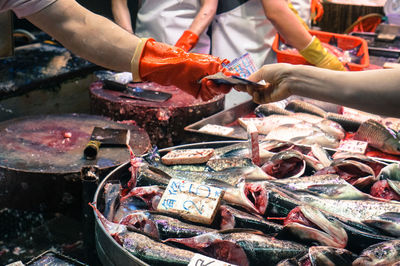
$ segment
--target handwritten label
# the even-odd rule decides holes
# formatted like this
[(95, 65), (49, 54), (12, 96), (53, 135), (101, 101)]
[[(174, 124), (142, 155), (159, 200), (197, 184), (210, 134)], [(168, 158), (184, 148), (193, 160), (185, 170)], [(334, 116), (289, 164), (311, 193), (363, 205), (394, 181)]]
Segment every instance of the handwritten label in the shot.
[(368, 145), (368, 142), (353, 140), (342, 140), (339, 145), (338, 150), (352, 153), (356, 153), (365, 154), (366, 149)]
[(196, 253), (191, 260), (188, 265), (189, 266), (234, 266), (234, 264), (232, 264), (212, 258), (199, 254)]
[(191, 221), (207, 224), (211, 224), (215, 217), (216, 211), (219, 207), (223, 194), (223, 190), (218, 188), (202, 184), (187, 181), (173, 178), (170, 181), (161, 199), (157, 208), (160, 211), (164, 211), (176, 213)]

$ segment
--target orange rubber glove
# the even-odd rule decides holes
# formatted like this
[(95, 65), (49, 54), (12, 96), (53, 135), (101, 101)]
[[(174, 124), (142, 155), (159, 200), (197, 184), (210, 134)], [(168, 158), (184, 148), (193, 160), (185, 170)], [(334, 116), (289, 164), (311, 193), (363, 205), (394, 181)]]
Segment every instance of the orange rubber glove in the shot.
[(165, 86), (174, 85), (186, 92), (197, 98), (201, 97), (204, 100), (210, 100), (215, 96), (223, 93), (227, 93), (231, 90), (231, 86), (225, 85), (217, 85), (210, 80), (204, 79), (199, 84), (199, 81), (205, 76), (214, 74), (218, 72), (223, 72), (226, 76), (239, 75), (236, 73), (230, 72), (221, 65), (229, 63), (229, 60), (222, 60), (219, 58), (211, 55), (192, 53), (188, 53), (180, 48), (157, 42), (153, 39), (141, 39), (141, 42), (138, 44), (131, 62), (131, 69), (134, 82), (147, 81), (155, 82)]
[(193, 32), (189, 30), (186, 30), (182, 35), (178, 41), (176, 42), (175, 46), (181, 48), (185, 51), (187, 52), (191, 50), (197, 43), (199, 38), (199, 36)]
[(311, 17), (313, 24), (315, 24), (321, 20), (324, 13), (324, 9), (322, 3), (321, 4), (320, 0), (311, 0)]

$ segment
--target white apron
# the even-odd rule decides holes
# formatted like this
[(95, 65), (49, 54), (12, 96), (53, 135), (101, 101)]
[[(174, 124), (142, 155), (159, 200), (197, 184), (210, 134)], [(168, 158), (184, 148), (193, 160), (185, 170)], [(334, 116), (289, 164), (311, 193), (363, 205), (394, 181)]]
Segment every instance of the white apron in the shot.
[(294, 8), (298, 11), (299, 15), (306, 23), (309, 27), (311, 24), (310, 18), (311, 6), (311, 0), (292, 0), (289, 2), (291, 2)]
[(249, 1), (227, 12), (217, 15), (214, 20), (212, 26), (212, 54), (219, 57), (227, 59), (231, 61), (248, 52), (258, 68), (265, 64), (276, 62), (274, 54), (271, 49), (273, 41), (277, 32), (271, 22), (266, 18), (262, 4), (260, 0), (249, 0)]
[[(185, 30), (189, 29), (195, 17), (200, 9), (201, 5), (199, 0), (144, 0), (138, 12), (135, 33), (138, 36), (144, 38), (153, 38), (157, 41), (173, 45), (177, 42)], [(199, 37), (199, 41), (191, 52), (210, 54), (210, 38), (204, 31)]]
[[(271, 22), (266, 18), (262, 4), (260, 0), (249, 0), (249, 1), (227, 12), (217, 15), (212, 24), (212, 54), (221, 58), (225, 58), (231, 61), (248, 52), (253, 60), (257, 69), (264, 65), (276, 62), (276, 57), (271, 47), (274, 39), (277, 32)], [(225, 109), (228, 109), (236, 105), (251, 99), (250, 95), (246, 93), (233, 90), (225, 96)]]

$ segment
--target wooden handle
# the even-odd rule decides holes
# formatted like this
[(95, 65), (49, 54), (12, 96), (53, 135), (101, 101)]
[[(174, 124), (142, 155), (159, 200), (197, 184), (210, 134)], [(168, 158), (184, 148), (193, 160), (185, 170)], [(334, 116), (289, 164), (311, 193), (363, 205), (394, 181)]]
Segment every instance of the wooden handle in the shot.
[(91, 140), (86, 146), (84, 150), (84, 154), (86, 159), (95, 159), (99, 150), (101, 143), (101, 142), (93, 140)]

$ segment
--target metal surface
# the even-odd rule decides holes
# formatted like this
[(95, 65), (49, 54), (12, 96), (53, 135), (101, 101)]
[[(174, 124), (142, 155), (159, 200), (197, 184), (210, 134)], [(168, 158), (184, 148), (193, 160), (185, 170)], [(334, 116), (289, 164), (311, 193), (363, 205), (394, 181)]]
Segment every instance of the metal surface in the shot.
[[(254, 113), (254, 109), (259, 105), (251, 101), (248, 101), (227, 110), (218, 113), (203, 119), (183, 128), (187, 131), (198, 135), (198, 137), (203, 141), (206, 135), (207, 135), (215, 140), (243, 140), (247, 139), (247, 132), (237, 121), (238, 118), (246, 116)], [(223, 126), (228, 126), (234, 128), (234, 132), (229, 136), (222, 136), (201, 132), (200, 133), (199, 129), (208, 124), (213, 124)]]
[[(107, 232), (101, 222), (96, 213), (94, 211), (95, 219), (95, 235), (97, 252), (100, 260), (104, 266), (134, 265), (149, 265), (134, 256), (116, 242)], [(93, 199), (93, 205), (97, 207), (101, 212), (104, 205), (104, 200), (103, 196), (104, 190), (104, 186), (108, 181), (117, 180), (124, 175), (130, 175), (129, 169), (130, 165), (130, 161), (121, 165), (108, 174), (100, 184), (97, 189)], [(172, 149), (187, 148), (216, 148), (240, 142), (241, 141), (218, 141), (216, 142), (204, 142), (177, 146), (159, 150), (160, 154), (166, 152)]]
[(13, 24), (11, 11), (7, 11), (3, 12), (0, 12), (0, 58), (4, 57), (8, 57), (14, 55), (14, 51), (13, 32)]

